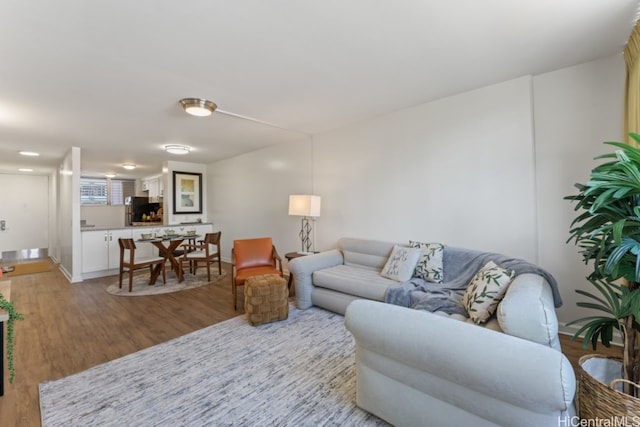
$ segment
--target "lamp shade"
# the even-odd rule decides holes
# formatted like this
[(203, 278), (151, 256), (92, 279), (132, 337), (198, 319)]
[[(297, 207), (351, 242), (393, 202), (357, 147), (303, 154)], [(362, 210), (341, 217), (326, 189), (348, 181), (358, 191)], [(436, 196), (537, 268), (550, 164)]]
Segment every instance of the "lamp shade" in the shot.
[(313, 195), (289, 195), (289, 210), (288, 214), (291, 215), (313, 217), (320, 217), (321, 201), (321, 197)]

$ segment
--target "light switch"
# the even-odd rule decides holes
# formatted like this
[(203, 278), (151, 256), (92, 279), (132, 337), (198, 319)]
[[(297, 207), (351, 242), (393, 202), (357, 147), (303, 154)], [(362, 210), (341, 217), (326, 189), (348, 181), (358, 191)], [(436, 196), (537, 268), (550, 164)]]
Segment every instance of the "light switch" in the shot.
[(0, 220), (0, 231), (5, 231), (6, 229), (6, 221), (4, 220)]

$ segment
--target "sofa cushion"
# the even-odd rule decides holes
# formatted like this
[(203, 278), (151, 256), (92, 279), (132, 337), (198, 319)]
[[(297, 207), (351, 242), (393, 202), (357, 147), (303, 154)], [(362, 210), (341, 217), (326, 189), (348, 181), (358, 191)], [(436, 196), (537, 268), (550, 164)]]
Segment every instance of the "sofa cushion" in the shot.
[(386, 263), (380, 274), (384, 277), (402, 282), (409, 280), (413, 275), (417, 262), (421, 255), (421, 250), (418, 248), (412, 248), (395, 245)]
[(342, 252), (344, 259), (344, 264), (370, 268), (379, 272), (385, 264), (393, 248), (394, 244), (392, 243), (374, 240), (367, 240), (355, 238), (341, 238), (338, 243), (338, 249)]
[(372, 269), (346, 265), (340, 265), (313, 272), (313, 284), (318, 287), (325, 288), (360, 297), (380, 301), (384, 301), (386, 290), (391, 286), (400, 286), (399, 282), (382, 277), (379, 272)]
[(468, 317), (464, 316), (460, 314), (449, 314), (445, 312), (441, 311), (440, 310), (432, 313), (443, 317), (447, 317), (451, 319), (460, 321), (480, 326), (481, 327), (503, 333), (503, 331), (497, 318), (493, 316), (483, 324), (476, 324), (473, 320)]
[(496, 265), (493, 261), (490, 261), (478, 271), (469, 284), (464, 294), (461, 302), (467, 311), (471, 319), (477, 323), (482, 323), (487, 321), (495, 311), (498, 304), (504, 295), (508, 286), (512, 281), (515, 276), (514, 271), (502, 268)]
[(444, 245), (437, 243), (423, 243), (414, 241), (410, 241), (409, 246), (421, 249), (421, 256), (417, 264), (413, 275), (430, 282), (443, 283), (444, 278), (443, 263)]

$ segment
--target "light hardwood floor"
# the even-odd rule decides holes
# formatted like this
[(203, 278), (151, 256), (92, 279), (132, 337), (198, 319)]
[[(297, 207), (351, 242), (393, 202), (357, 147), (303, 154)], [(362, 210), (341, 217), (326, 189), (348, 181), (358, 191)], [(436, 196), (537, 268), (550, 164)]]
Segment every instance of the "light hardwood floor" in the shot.
[[(242, 314), (240, 300), (238, 312), (233, 310), (231, 291), (231, 266), (223, 263), (227, 276), (217, 283), (192, 290), (149, 297), (117, 297), (104, 292), (107, 286), (117, 280), (115, 276), (70, 284), (55, 267), (49, 272), (12, 277), (12, 299), (17, 310), (25, 315), (25, 320), (16, 323), (15, 341), (16, 377), (14, 384), (5, 383), (5, 395), (0, 398), (0, 426), (40, 426), (38, 384), (63, 377)], [(564, 352), (574, 364), (581, 355), (592, 351), (583, 351), (578, 343), (570, 342), (566, 336), (561, 336)], [(213, 343), (216, 351), (224, 351), (224, 343)], [(608, 353), (618, 354), (620, 349), (616, 348)]]
[[(0, 426), (40, 426), (38, 384), (63, 377), (242, 314), (233, 310), (231, 291), (231, 266), (223, 263), (227, 276), (217, 283), (187, 291), (148, 297), (119, 297), (108, 294), (105, 290), (108, 285), (117, 281), (117, 276), (91, 280), (71, 285), (56, 267), (50, 272), (12, 277), (12, 299), (17, 310), (25, 315), (25, 320), (16, 323), (15, 341), (16, 378), (14, 384), (8, 384), (8, 372), (5, 383), (5, 395), (0, 398)], [(219, 350), (224, 350), (224, 343), (218, 343)]]

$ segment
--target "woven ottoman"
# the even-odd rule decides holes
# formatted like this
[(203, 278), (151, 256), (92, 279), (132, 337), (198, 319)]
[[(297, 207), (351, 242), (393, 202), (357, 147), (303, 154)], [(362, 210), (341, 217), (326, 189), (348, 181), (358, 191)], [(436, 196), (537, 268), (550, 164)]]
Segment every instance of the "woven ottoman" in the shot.
[(265, 275), (260, 275), (247, 278), (244, 285), (244, 306), (246, 315), (250, 324), (254, 326), (266, 323), (287, 319), (289, 306), (288, 301), (288, 292), (287, 281), (278, 275), (274, 274), (269, 274)]

